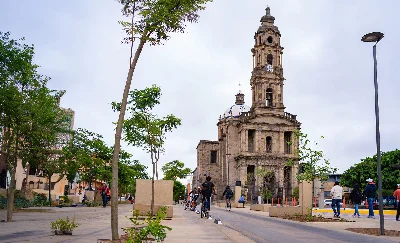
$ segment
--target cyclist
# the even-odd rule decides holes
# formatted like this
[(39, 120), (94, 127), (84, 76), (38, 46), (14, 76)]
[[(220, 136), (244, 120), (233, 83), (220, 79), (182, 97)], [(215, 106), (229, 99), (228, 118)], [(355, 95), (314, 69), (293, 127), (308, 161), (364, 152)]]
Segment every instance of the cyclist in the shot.
[(226, 188), (223, 193), (223, 197), (224, 195), (226, 199), (226, 207), (230, 212), (231, 208), (231, 199), (233, 195), (233, 193), (229, 185), (227, 185)]
[(211, 181), (211, 177), (207, 175), (206, 180), (202, 185), (202, 191), (203, 199), (205, 202), (205, 209), (209, 211), (210, 211), (210, 204), (211, 196), (213, 193), (215, 194), (214, 184)]

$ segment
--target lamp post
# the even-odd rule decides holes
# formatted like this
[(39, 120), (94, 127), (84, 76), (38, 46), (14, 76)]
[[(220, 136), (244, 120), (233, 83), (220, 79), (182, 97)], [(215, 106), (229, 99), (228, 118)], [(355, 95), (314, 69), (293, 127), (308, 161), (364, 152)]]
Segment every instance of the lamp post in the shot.
[(374, 42), (373, 48), (374, 70), (374, 77), (375, 99), (375, 106), (376, 128), (376, 135), (377, 157), (377, 162), (378, 184), (378, 196), (379, 204), (380, 226), (380, 234), (384, 236), (384, 218), (383, 209), (382, 186), (381, 162), (380, 145), (380, 141), (379, 120), (379, 116), (378, 93), (377, 70), (376, 46), (379, 41), (384, 37), (384, 34), (380, 32), (374, 32), (364, 35), (361, 39), (362, 42)]

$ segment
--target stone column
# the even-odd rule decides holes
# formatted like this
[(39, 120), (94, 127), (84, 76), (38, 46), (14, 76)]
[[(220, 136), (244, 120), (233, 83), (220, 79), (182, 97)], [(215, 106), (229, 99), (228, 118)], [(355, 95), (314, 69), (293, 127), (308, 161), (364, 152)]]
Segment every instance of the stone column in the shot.
[(286, 196), (286, 194), (284, 186), (284, 169), (283, 167), (279, 167), (278, 172), (279, 170), (279, 187), (283, 188), (282, 189), (282, 199), (283, 201)]
[(280, 131), (279, 134), (279, 152), (283, 154), (284, 152), (284, 131)]
[(248, 152), (248, 130), (246, 129), (244, 129), (245, 135), (245, 147), (244, 151)]

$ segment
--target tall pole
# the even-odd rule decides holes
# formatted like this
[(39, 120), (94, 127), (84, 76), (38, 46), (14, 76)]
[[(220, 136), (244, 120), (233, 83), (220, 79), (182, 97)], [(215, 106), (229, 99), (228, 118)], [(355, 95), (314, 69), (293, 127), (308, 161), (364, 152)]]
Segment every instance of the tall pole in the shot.
[(376, 135), (377, 157), (377, 162), (378, 184), (378, 195), (379, 205), (380, 225), (380, 234), (384, 236), (384, 220), (383, 207), (382, 188), (382, 184), (381, 163), (380, 142), (379, 120), (379, 115), (378, 94), (377, 69), (376, 47), (378, 40), (375, 45), (373, 47), (374, 69), (374, 76), (375, 98), (375, 105), (376, 127)]

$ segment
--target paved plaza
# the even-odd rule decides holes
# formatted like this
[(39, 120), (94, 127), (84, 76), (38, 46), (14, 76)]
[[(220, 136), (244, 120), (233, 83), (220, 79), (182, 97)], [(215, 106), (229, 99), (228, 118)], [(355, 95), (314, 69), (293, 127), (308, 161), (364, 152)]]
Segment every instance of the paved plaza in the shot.
[[(365, 217), (355, 219), (349, 214), (343, 214), (344, 218), (356, 221), (354, 222), (304, 223), (269, 217), (268, 213), (249, 210), (249, 207), (243, 208), (233, 208), (230, 212), (222, 208), (212, 207), (211, 213), (212, 217), (221, 219), (222, 224), (216, 225), (213, 220), (205, 219), (191, 211), (185, 211), (182, 205), (174, 205), (174, 216), (172, 220), (166, 220), (162, 223), (171, 227), (172, 231), (167, 233), (166, 243), (193, 242), (215, 242), (219, 243), (228, 242), (246, 243), (251, 242), (308, 242), (383, 242), (400, 242), (400, 237), (370, 236), (354, 233), (344, 230), (348, 228), (379, 228), (379, 219), (369, 219)], [(19, 211), (14, 214), (14, 221), (10, 223), (0, 223), (0, 242), (58, 242), (71, 243), (96, 242), (100, 239), (109, 239), (111, 235), (110, 222), (110, 207), (105, 208), (99, 207), (73, 207), (68, 208), (35, 208)], [(60, 217), (64, 218), (68, 216), (75, 217), (80, 226), (73, 231), (73, 236), (54, 236), (50, 228), (50, 221), (54, 221)], [(131, 215), (132, 204), (121, 204), (119, 208), (119, 228), (128, 227), (132, 224), (126, 217)], [(398, 229), (398, 224), (393, 215), (385, 216), (385, 229)], [(6, 210), (0, 210), (0, 220), (4, 220), (6, 216)], [(331, 217), (331, 213), (325, 211), (324, 216)], [(120, 234), (124, 233), (121, 228)], [(350, 212), (351, 208), (345, 211)]]

